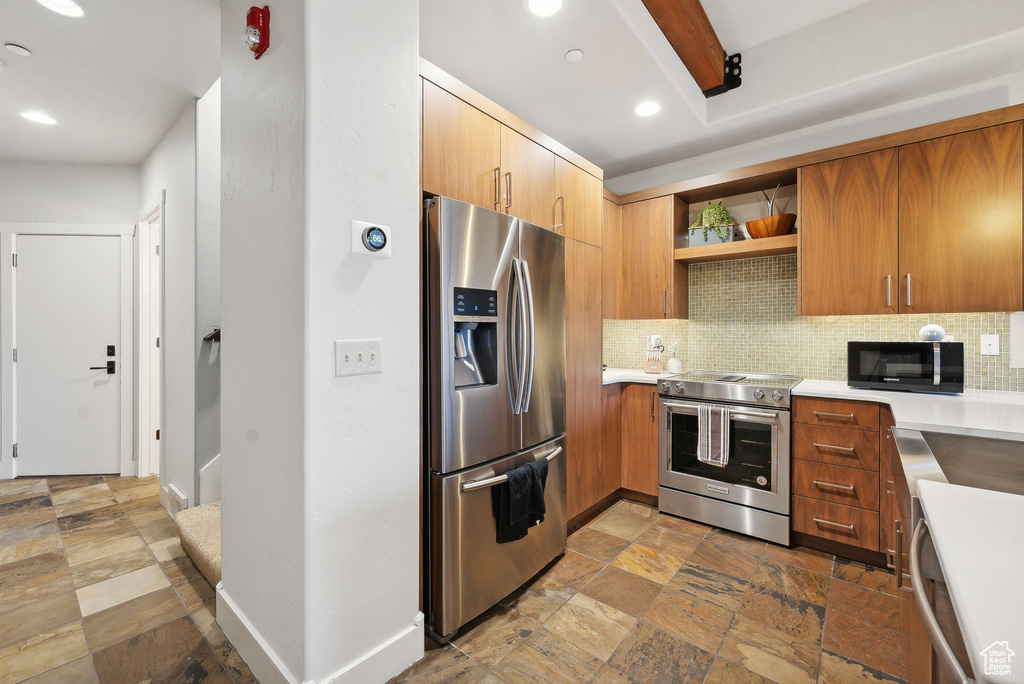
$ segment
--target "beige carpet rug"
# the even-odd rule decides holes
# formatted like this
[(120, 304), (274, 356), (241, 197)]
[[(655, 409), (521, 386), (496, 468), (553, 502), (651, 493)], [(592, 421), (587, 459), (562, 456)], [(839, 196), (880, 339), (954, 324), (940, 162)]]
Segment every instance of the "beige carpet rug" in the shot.
[(182, 547), (205, 578), (215, 587), (221, 579), (221, 516), (220, 501), (183, 510), (176, 514), (174, 519), (178, 529)]

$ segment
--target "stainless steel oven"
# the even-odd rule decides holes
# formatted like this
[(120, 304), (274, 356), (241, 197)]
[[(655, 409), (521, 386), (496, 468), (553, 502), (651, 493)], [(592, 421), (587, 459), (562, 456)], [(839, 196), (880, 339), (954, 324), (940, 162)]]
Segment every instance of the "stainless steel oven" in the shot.
[[(659, 426), (660, 473), (659, 506), (663, 511), (784, 544), (789, 544), (790, 522), (790, 442), (791, 420), (787, 389), (785, 393), (767, 383), (732, 392), (739, 399), (749, 392), (751, 405), (721, 401), (711, 401), (670, 395), (678, 383), (681, 393), (686, 393), (686, 384), (670, 381), (661, 387)], [(698, 442), (700, 435), (698, 412), (702, 405), (716, 407), (728, 412), (727, 428), (719, 439), (728, 440), (728, 460), (724, 467), (698, 460)], [(691, 386), (689, 394), (722, 396), (722, 392), (713, 388), (696, 391)]]

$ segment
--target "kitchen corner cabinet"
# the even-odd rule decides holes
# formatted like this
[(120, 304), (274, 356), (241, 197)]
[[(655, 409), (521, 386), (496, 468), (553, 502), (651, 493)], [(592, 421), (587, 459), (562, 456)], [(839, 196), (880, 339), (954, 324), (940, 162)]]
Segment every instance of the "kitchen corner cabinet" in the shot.
[(496, 120), (424, 78), (422, 98), (422, 186), (425, 191), (491, 209), (500, 210), (499, 176), (501, 163), (501, 132), (504, 127)]
[(658, 496), (658, 452), (657, 395), (656, 386), (652, 384), (627, 384), (622, 391), (621, 402), (621, 484), (622, 488), (654, 496)]
[(600, 180), (558, 156), (554, 156), (554, 181), (555, 187), (554, 230), (567, 237), (598, 247), (602, 247), (602, 223), (603, 185)]
[(907, 313), (1013, 311), (1024, 309), (1022, 205), (1022, 123), (1017, 121), (899, 147), (899, 216), (900, 312)]
[(622, 253), (622, 207), (607, 199), (602, 199), (603, 208), (602, 221), (602, 317), (606, 319), (616, 319), (621, 318)]
[(565, 239), (566, 363), (566, 385), (567, 515), (570, 520), (607, 496), (602, 479), (605, 468), (602, 449), (602, 357), (601, 280), (601, 249), (573, 239)]
[(688, 306), (688, 277), (686, 264), (674, 260), (675, 248), (683, 246), (687, 209), (687, 204), (677, 197), (671, 195), (628, 204), (622, 206), (622, 285), (620, 307), (620, 319), (686, 318)]
[(798, 199), (801, 224), (799, 234), (799, 305), (801, 315), (896, 314), (898, 307), (899, 197), (897, 151), (891, 148), (872, 153), (854, 156), (801, 168), (798, 172)]

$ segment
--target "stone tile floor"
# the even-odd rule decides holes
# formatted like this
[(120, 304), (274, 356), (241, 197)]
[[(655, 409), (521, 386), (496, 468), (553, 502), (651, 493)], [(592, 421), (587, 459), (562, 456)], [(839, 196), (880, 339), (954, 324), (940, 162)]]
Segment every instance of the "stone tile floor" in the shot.
[(667, 515), (637, 503), (620, 501), (570, 537), (566, 554), (525, 586), (464, 628), (450, 645), (427, 644), (427, 656), (393, 681), (400, 682), (457, 682), (461, 684), (512, 682), (576, 682), (623, 683), (702, 682), (706, 684), (894, 682), (906, 676), (895, 581), (891, 574), (856, 562), (803, 548), (789, 549)]
[(240, 684), (257, 681), (216, 623), (215, 592), (182, 551), (174, 523), (158, 502), (158, 478), (75, 476), (0, 481), (0, 684), (20, 682), (73, 684), (93, 682), (211, 682)]

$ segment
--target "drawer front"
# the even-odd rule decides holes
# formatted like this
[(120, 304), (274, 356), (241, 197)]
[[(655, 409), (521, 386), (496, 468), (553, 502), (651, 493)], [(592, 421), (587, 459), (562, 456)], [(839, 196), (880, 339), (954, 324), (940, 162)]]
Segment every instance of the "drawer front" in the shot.
[(814, 536), (829, 539), (874, 551), (878, 551), (879, 529), (879, 513), (858, 508), (822, 501), (801, 496), (793, 496), (792, 524), (795, 531)]
[(879, 470), (879, 439), (876, 433), (868, 431), (800, 424), (794, 426), (793, 454), (794, 458), (810, 461), (875, 471)]
[(793, 421), (799, 423), (852, 429), (877, 431), (879, 413), (878, 404), (866, 402), (798, 397), (794, 402)]
[(879, 490), (878, 473), (871, 471), (824, 464), (794, 459), (792, 463), (793, 467), (793, 493), (800, 496), (877, 511), (879, 503)]

